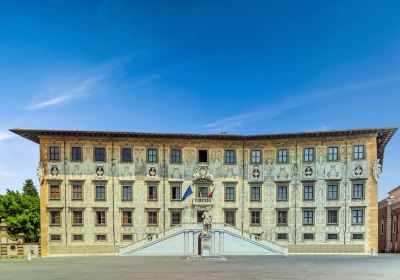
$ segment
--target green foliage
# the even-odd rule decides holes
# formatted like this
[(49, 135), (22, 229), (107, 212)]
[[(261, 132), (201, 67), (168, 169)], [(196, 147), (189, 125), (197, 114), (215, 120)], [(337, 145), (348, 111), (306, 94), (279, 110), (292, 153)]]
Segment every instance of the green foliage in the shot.
[(38, 194), (37, 190), (32, 180), (30, 179), (26, 179), (23, 186), (23, 194), (25, 195), (36, 196), (37, 198)]
[(38, 196), (22, 194), (17, 191), (7, 190), (6, 195), (0, 195), (0, 219), (5, 219), (9, 227), (7, 232), (14, 237), (21, 232), (25, 234), (25, 239), (29, 242), (35, 242), (39, 240), (40, 224), (40, 202)]

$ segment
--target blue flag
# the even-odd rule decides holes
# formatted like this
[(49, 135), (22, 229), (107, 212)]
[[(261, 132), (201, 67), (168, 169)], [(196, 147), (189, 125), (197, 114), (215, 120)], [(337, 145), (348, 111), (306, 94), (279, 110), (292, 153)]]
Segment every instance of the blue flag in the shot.
[(181, 200), (182, 201), (183, 201), (190, 196), (193, 192), (191, 186), (189, 186), (185, 192)]

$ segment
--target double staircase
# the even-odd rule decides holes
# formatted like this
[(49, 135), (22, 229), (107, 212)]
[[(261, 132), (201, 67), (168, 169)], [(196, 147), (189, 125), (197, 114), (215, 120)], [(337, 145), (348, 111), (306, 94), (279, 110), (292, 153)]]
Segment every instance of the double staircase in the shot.
[[(141, 255), (194, 255), (199, 254), (198, 244), (199, 240), (198, 236), (202, 231), (203, 227), (203, 223), (184, 223), (148, 238), (120, 247), (118, 253), (120, 256)], [(211, 232), (213, 245), (212, 254), (217, 255), (287, 255), (288, 251), (287, 247), (270, 241), (265, 240), (258, 236), (249, 232), (242, 231), (234, 226), (222, 223), (212, 223)]]

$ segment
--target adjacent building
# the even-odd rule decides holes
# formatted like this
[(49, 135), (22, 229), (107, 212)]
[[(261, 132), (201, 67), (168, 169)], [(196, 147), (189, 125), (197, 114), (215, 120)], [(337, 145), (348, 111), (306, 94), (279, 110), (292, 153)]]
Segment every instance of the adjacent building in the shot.
[(400, 186), (394, 189), (388, 193), (390, 195), (386, 198), (379, 202), (379, 252), (384, 253), (400, 253), (400, 229), (399, 225), (400, 213)]
[[(148, 254), (166, 251), (170, 254), (182, 247), (178, 254), (199, 254), (200, 247), (195, 244), (201, 231), (202, 214), (210, 206), (215, 234), (212, 252), (239, 254), (241, 249), (237, 242), (243, 242), (264, 248), (283, 248), (290, 253), (355, 253), (368, 254), (378, 251), (378, 181), (386, 145), (397, 128), (378, 129), (361, 129), (281, 134), (249, 135), (216, 134), (212, 135), (85, 131), (11, 129), (12, 131), (40, 145), (40, 161), (37, 173), (40, 181), (42, 255), (73, 253), (116, 253), (121, 246), (137, 253), (145, 247)], [(194, 192), (184, 200), (181, 199), (189, 187)], [(252, 249), (243, 245), (243, 251)], [(168, 241), (168, 237), (175, 238), (173, 242)]]

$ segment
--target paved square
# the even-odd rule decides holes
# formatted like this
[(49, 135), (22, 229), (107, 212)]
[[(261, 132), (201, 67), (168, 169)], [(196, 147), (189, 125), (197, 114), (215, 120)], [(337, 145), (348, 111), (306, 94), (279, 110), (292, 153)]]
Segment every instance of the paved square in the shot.
[(308, 279), (321, 279), (325, 280), (334, 279), (395, 279), (400, 280), (400, 255), (381, 255), (376, 257), (362, 256), (290, 256), (286, 257), (268, 256), (236, 257), (229, 257), (224, 261), (187, 260), (181, 257), (118, 257), (114, 256), (92, 257), (73, 257), (39, 258), (35, 259), (30, 262), (21, 260), (0, 260), (0, 280), (14, 279), (22, 279), (26, 280), (37, 279), (43, 280), (68, 279), (86, 279), (90, 280), (113, 279), (121, 280), (128, 279), (160, 279), (164, 280), (173, 279), (227, 279), (231, 280), (238, 279)]

